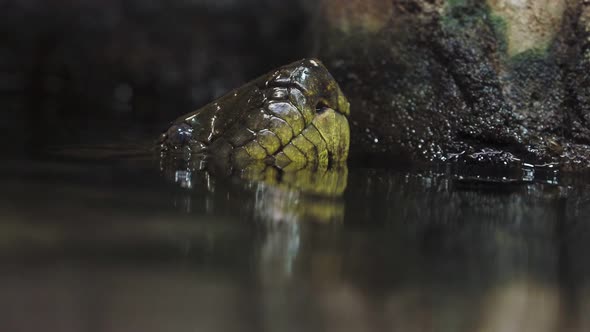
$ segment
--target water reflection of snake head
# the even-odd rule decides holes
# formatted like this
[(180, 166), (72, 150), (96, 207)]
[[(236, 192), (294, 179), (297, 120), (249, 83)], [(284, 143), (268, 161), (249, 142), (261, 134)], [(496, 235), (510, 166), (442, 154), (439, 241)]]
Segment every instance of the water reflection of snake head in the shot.
[(205, 156), (225, 168), (234, 167), (241, 169), (248, 167), (261, 168), (270, 165), (286, 170), (314, 169), (324, 170), (335, 164), (344, 162), (348, 156), (349, 140), (349, 128), (347, 118), (349, 111), (349, 104), (333, 77), (318, 60), (306, 59), (287, 65), (260, 77), (194, 112), (178, 118), (161, 137), (160, 146), (163, 153), (171, 154), (176, 153)]
[[(274, 223), (296, 223), (300, 221), (333, 222), (341, 222), (344, 217), (344, 205), (342, 197), (347, 185), (348, 171), (346, 165), (335, 166), (325, 169), (312, 169), (308, 167), (295, 171), (284, 171), (272, 166), (258, 168), (234, 169), (232, 173), (225, 169), (220, 169), (218, 165), (207, 163), (206, 159), (187, 158), (178, 158), (174, 156), (163, 156), (160, 160), (160, 167), (165, 178), (179, 186), (188, 190), (187, 195), (192, 200), (196, 199), (189, 193), (193, 191), (206, 192), (216, 200), (224, 200), (224, 204), (240, 209), (244, 208), (243, 213), (250, 214), (253, 219)], [(200, 199), (208, 199), (202, 195), (198, 195)], [(236, 197), (235, 192), (241, 193)]]
[(345, 163), (348, 153), (350, 137), (348, 124), (349, 104), (335, 80), (328, 71), (318, 60), (306, 59), (282, 67), (258, 78), (194, 112), (178, 118), (161, 137), (160, 144), (162, 170), (166, 177), (184, 187), (194, 187), (195, 177), (204, 176), (239, 178), (248, 187), (253, 189), (257, 218), (276, 221), (295, 221), (303, 219), (326, 221), (341, 220), (344, 212), (343, 205), (337, 201), (346, 188), (347, 170)]

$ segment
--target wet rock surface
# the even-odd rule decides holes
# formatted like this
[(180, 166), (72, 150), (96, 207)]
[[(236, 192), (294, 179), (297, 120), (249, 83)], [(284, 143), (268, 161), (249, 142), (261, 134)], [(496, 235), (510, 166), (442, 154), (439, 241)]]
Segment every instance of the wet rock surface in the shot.
[[(585, 1), (562, 2), (503, 1), (394, 1), (346, 2), (331, 0), (325, 2), (321, 14), (329, 24), (322, 24), (318, 51), (351, 100), (353, 145), (350, 153), (373, 160), (400, 157), (419, 162), (456, 161), (462, 164), (488, 164), (505, 167), (520, 167), (524, 164), (540, 167), (555, 164), (566, 170), (586, 170), (590, 164), (588, 144), (590, 133), (586, 118), (590, 91), (588, 64), (589, 4)], [(338, 5), (366, 12), (368, 17), (362, 22), (345, 10), (332, 10)], [(388, 18), (375, 14), (363, 6), (387, 8)]]

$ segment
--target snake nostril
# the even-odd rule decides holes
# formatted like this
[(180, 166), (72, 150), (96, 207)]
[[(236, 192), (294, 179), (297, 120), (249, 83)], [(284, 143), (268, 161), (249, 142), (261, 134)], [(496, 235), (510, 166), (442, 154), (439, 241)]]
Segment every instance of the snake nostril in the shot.
[(183, 145), (189, 142), (192, 137), (192, 128), (187, 124), (181, 123), (183, 124), (178, 124), (172, 125), (164, 135), (165, 135), (169, 143), (176, 145)]

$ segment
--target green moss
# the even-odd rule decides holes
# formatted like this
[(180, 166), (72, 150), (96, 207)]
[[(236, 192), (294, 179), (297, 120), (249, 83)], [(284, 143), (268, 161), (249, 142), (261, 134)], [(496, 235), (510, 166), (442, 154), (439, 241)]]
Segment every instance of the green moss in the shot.
[(447, 0), (447, 4), (446, 5), (447, 9), (448, 9), (459, 6), (465, 6), (468, 4), (469, 0)]
[(508, 39), (507, 35), (508, 29), (508, 24), (505, 19), (499, 16), (500, 15), (491, 14), (487, 17), (489, 17), (489, 23), (493, 31), (496, 38), (499, 51), (503, 54), (507, 54), (508, 50)]
[(448, 30), (461, 29), (465, 27), (480, 24), (486, 15), (485, 6), (481, 5), (470, 5), (468, 0), (453, 0), (448, 2), (442, 19), (443, 28)]
[[(507, 32), (508, 30), (508, 24), (505, 19), (492, 13), (491, 9), (487, 4), (479, 2), (477, 3), (467, 0), (448, 0), (447, 7), (441, 21), (443, 29), (456, 36), (464, 35), (470, 38), (475, 34), (485, 31), (490, 31), (497, 42), (498, 50), (499, 54), (507, 54), (508, 46)], [(467, 32), (471, 30), (471, 35)]]
[(547, 48), (533, 48), (517, 54), (510, 58), (510, 62), (513, 64), (520, 64), (522, 63), (543, 60), (547, 57)]

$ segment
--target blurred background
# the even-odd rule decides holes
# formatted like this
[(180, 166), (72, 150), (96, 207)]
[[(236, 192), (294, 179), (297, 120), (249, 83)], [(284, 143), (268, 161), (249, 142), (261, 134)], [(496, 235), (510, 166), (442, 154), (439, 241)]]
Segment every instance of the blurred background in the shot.
[(4, 137), (15, 138), (0, 143), (3, 150), (12, 153), (28, 153), (61, 143), (116, 141), (141, 137), (155, 137), (176, 116), (189, 112), (230, 90), (278, 66), (303, 57), (314, 44), (308, 31), (315, 5), (314, 1), (292, 0), (280, 1), (262, 0), (49, 0), (0, 0), (0, 106), (2, 110), (0, 129)]

